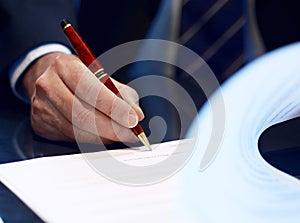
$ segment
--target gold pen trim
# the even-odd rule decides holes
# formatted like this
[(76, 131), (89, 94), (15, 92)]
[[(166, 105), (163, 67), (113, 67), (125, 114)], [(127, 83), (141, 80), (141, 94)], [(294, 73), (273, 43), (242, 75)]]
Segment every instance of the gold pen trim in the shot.
[(65, 29), (71, 26), (70, 22), (69, 24), (67, 24), (62, 28)]
[(105, 73), (103, 68), (100, 69), (95, 72), (94, 73), (94, 74), (100, 81), (105, 75), (106, 77), (107, 73)]
[(138, 137), (140, 140), (144, 145), (146, 147), (151, 151), (152, 150), (149, 142), (144, 132), (143, 132), (139, 134), (138, 133)]

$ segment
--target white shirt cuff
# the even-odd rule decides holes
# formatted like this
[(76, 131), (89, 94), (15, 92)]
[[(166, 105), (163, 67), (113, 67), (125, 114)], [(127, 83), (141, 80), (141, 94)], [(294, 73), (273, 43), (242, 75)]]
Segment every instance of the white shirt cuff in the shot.
[(40, 46), (28, 52), (25, 56), (21, 61), (17, 61), (14, 65), (13, 68), (10, 73), (10, 83), (12, 88), (15, 95), (23, 101), (28, 103), (29, 102), (30, 102), (26, 95), (24, 93), (17, 89), (17, 85), (16, 87), (17, 82), (22, 75), (23, 73), (30, 64), (37, 59), (42, 56), (49, 53), (54, 52), (61, 52), (69, 54), (71, 54), (71, 51), (65, 46), (61, 44), (51, 43), (53, 44), (48, 44)]

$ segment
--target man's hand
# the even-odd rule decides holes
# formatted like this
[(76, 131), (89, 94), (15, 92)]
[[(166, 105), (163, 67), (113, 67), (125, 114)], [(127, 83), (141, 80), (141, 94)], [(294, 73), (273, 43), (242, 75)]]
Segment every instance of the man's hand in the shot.
[(76, 134), (76, 139), (81, 142), (94, 143), (107, 143), (114, 141), (132, 142), (137, 140), (130, 128), (134, 127), (144, 116), (138, 105), (138, 95), (133, 89), (118, 82), (113, 80), (120, 92), (124, 100), (118, 97), (96, 78), (76, 56), (59, 53), (50, 53), (38, 59), (26, 72), (23, 79), (23, 85), (31, 101), (31, 124), (33, 129), (37, 134), (50, 140), (69, 141), (74, 141)]

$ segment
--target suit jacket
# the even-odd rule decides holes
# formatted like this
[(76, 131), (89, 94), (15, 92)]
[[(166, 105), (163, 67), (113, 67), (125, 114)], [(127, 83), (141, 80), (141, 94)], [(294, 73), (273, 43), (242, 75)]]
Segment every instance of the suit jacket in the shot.
[[(56, 42), (68, 44), (60, 28), (59, 23), (62, 18), (66, 18), (76, 25), (78, 21), (78, 28), (88, 43), (97, 55), (100, 54), (114, 46), (131, 40), (140, 39), (144, 37), (159, 6), (160, 0), (139, 0), (117, 1), (104, 1), (82, 0), (79, 13), (73, 0), (35, 0), (31, 1), (25, 0), (21, 1), (15, 0), (0, 0), (0, 71), (7, 67), (16, 59), (34, 47), (47, 42)], [(255, 9), (258, 23), (267, 50), (271, 50), (286, 44), (300, 40), (300, 15), (299, 10), (300, 2), (291, 0), (282, 1), (280, 0), (256, 0), (256, 5)]]
[[(33, 47), (48, 42), (59, 42), (64, 44), (68, 44), (60, 28), (59, 23), (62, 18), (68, 18), (73, 24), (78, 24), (80, 31), (96, 54), (102, 53), (108, 49), (121, 43), (132, 40), (139, 39), (144, 37), (159, 6), (160, 0), (138, 0), (116, 1), (106, 1), (82, 0), (79, 12), (74, 4), (74, 0), (35, 0), (31, 1), (25, 0), (20, 1), (16, 0), (0, 0), (0, 70), (7, 66), (15, 59)], [(259, 28), (263, 37), (267, 50), (271, 50), (286, 44), (300, 40), (300, 15), (299, 10), (300, 2), (292, 0), (280, 1), (282, 0), (256, 0), (256, 5), (255, 9)]]
[(82, 0), (79, 8), (74, 4), (74, 0), (35, 0), (31, 1), (25, 0), (20, 1), (18, 0), (0, 0), (0, 72), (6, 68), (16, 59), (23, 55), (32, 48), (45, 43), (56, 42), (69, 45), (60, 27), (60, 21), (65, 18), (71, 21), (79, 30), (82, 35), (96, 55), (100, 54), (113, 47), (121, 43), (132, 40), (143, 38), (150, 25), (159, 4), (159, 0), (139, 0), (117, 1), (102, 1)]
[(51, 42), (55, 42), (66, 43), (66, 40), (62, 33), (58, 22), (64, 17), (68, 17), (73, 21), (76, 17), (76, 13), (72, 0), (67, 0), (41, 1), (37, 0), (33, 1), (22, 1), (14, 0), (10, 1), (0, 0), (0, 14), (1, 18), (0, 31), (1, 29), (0, 52), (0, 70), (8, 67), (14, 60), (23, 55), (29, 50), (44, 43)]

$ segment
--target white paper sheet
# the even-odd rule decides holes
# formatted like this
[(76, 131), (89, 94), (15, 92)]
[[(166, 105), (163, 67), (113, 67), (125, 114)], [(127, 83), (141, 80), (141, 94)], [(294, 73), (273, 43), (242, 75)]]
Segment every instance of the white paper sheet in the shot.
[[(113, 182), (100, 175), (82, 154), (40, 158), (32, 160), (0, 165), (0, 179), (5, 184), (17, 195), (35, 212), (46, 222), (163, 222), (181, 222), (185, 220), (181, 218), (180, 210), (177, 179), (175, 176), (160, 183), (146, 186), (136, 186), (124, 185)], [(175, 153), (174, 150), (178, 145), (178, 141), (174, 141), (155, 146), (153, 151), (147, 152), (143, 152), (136, 150), (118, 150), (109, 152), (121, 162), (138, 166), (148, 164), (152, 165), (157, 162), (161, 162), (169, 156), (179, 156), (183, 153)], [(102, 152), (89, 154), (89, 159), (98, 160), (105, 160), (108, 156)], [(128, 173), (128, 177), (134, 177), (132, 174)]]

